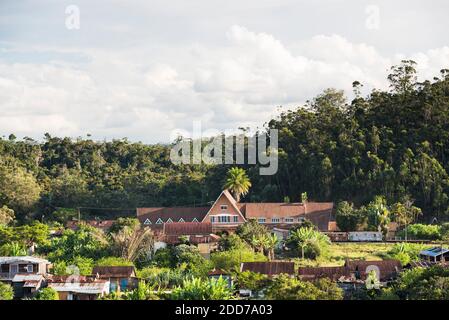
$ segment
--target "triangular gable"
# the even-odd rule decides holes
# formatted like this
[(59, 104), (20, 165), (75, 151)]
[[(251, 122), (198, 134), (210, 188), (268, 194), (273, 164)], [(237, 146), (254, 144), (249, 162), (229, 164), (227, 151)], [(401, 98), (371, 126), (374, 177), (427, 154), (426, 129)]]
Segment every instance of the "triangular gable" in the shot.
[(163, 221), (160, 217), (156, 222), (156, 224), (163, 224)]
[(148, 218), (144, 221), (144, 225), (148, 225), (153, 224), (151, 222)]
[(182, 218), (181, 218), (177, 221), (180, 222), (184, 222), (186, 221)]
[(170, 217), (166, 222), (167, 223), (173, 223), (173, 221)]
[(198, 222), (197, 218), (195, 218), (191, 221), (194, 222)]
[(208, 221), (210, 213), (215, 207), (221, 198), (224, 197), (228, 200), (227, 201), (241, 217), (244, 220), (242, 221), (246, 221), (245, 217), (239, 209), (235, 200), (229, 192), (228, 190), (224, 190), (220, 195), (215, 201), (212, 206), (209, 210), (206, 215), (203, 219), (202, 222), (204, 222)]

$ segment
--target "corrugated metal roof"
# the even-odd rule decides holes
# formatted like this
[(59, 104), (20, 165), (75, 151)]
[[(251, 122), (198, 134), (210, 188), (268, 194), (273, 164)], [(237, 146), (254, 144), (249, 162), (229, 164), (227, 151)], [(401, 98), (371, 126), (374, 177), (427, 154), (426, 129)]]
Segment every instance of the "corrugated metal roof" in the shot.
[(97, 274), (102, 278), (108, 278), (112, 277), (125, 278), (135, 277), (136, 275), (134, 266), (95, 266), (93, 269), (92, 274)]
[(110, 292), (109, 291), (110, 282), (106, 280), (97, 280), (89, 282), (79, 282), (75, 281), (71, 282), (49, 282), (48, 287), (52, 288), (57, 291), (68, 292), (80, 293), (89, 294), (98, 294)]
[(241, 267), (241, 271), (248, 271), (255, 272), (272, 276), (272, 275), (276, 275), (284, 273), (290, 275), (294, 274), (294, 262), (278, 261), (272, 261), (270, 262), (246, 262), (242, 263)]
[(36, 263), (43, 263), (50, 264), (50, 262), (48, 260), (36, 257), (28, 256), (16, 256), (12, 257), (0, 257), (0, 264), (6, 264), (19, 262)]
[(432, 247), (434, 248), (427, 249), (420, 252), (420, 255), (430, 256), (432, 257), (436, 257), (444, 254), (449, 252), (449, 250), (445, 248), (437, 247)]
[(44, 279), (43, 275), (37, 274), (17, 274), (13, 276), (12, 282), (16, 282), (33, 281), (40, 281)]

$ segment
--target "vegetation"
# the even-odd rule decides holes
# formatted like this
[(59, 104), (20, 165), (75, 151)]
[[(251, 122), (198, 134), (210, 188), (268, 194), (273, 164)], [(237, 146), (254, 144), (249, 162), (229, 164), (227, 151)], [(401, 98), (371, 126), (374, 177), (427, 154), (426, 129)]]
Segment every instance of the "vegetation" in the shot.
[[(385, 236), (390, 222), (396, 222), (403, 231), (404, 238), (427, 240), (449, 240), (449, 224), (441, 223), (449, 219), (449, 131), (449, 70), (445, 70), (431, 81), (417, 82), (415, 62), (405, 60), (398, 66), (394, 66), (388, 78), (391, 86), (389, 91), (373, 90), (366, 98), (360, 95), (360, 82), (354, 81), (355, 98), (349, 103), (341, 91), (329, 89), (300, 107), (285, 111), (269, 121), (266, 129), (279, 129), (279, 171), (273, 176), (260, 176), (258, 166), (236, 166), (205, 164), (189, 165), (175, 164), (170, 161), (170, 145), (148, 145), (130, 142), (126, 139), (100, 142), (84, 139), (57, 138), (46, 134), (42, 142), (26, 138), (19, 140), (12, 136), (0, 140), (0, 253), (11, 256), (27, 254), (32, 249), (53, 262), (53, 274), (91, 274), (94, 265), (135, 265), (144, 280), (137, 289), (124, 294), (112, 294), (106, 299), (232, 299), (233, 291), (223, 279), (211, 280), (206, 274), (215, 267), (235, 274), (237, 287), (265, 292), (268, 299), (342, 299), (342, 291), (329, 280), (306, 282), (283, 275), (271, 280), (261, 275), (239, 271), (240, 262), (265, 261), (274, 258), (274, 249), (280, 241), (254, 219), (238, 227), (235, 235), (223, 236), (217, 252), (212, 252), (210, 260), (204, 258), (195, 246), (183, 244), (162, 249), (153, 254), (154, 235), (131, 217), (136, 207), (191, 205), (205, 205), (216, 198), (224, 185), (238, 201), (262, 202), (331, 201), (338, 202), (336, 215), (338, 227), (343, 231), (362, 230), (382, 231)], [(287, 243), (289, 249), (281, 253), (303, 265), (342, 265), (347, 258), (368, 260), (387, 258), (399, 259), (404, 265), (416, 259), (421, 246), (414, 244), (331, 244), (326, 236), (306, 222), (292, 231)], [(435, 267), (428, 269), (415, 269), (404, 272), (393, 288), (362, 291), (364, 298), (383, 299), (448, 299), (448, 270)], [(92, 218), (109, 219), (120, 217), (107, 233), (80, 223), (76, 230), (66, 229), (62, 225), (71, 220)], [(0, 283), (0, 299), (12, 299), (12, 288)], [(35, 298), (51, 299), (56, 297), (53, 291), (42, 289)]]
[(12, 300), (14, 297), (14, 292), (12, 286), (8, 284), (1, 282), (0, 283), (0, 300)]
[(171, 299), (176, 300), (228, 300), (233, 299), (233, 292), (232, 288), (229, 288), (227, 281), (220, 277), (221, 278), (216, 279), (212, 279), (204, 280), (197, 278), (185, 279), (182, 285), (174, 289), (170, 297)]
[(408, 238), (412, 239), (421, 240), (438, 240), (442, 238), (441, 229), (441, 227), (437, 225), (414, 224), (409, 226), (399, 235), (405, 237), (405, 234), (408, 234)]
[(251, 183), (244, 169), (236, 167), (232, 167), (234, 168), (229, 169), (224, 186), (224, 189), (227, 189), (231, 191), (236, 201), (239, 202), (242, 195), (246, 195), (249, 191), (250, 186), (251, 188)]
[(59, 296), (57, 292), (52, 288), (46, 287), (48, 288), (44, 288), (39, 291), (34, 298), (36, 300), (59, 300)]
[(315, 259), (322, 255), (326, 253), (330, 244), (330, 239), (324, 234), (316, 230), (311, 227), (301, 227), (291, 231), (290, 236), (288, 242), (301, 253), (301, 258), (304, 259), (307, 257), (310, 258)]
[(315, 282), (303, 281), (296, 278), (293, 278), (287, 275), (281, 275), (273, 280), (271, 286), (267, 289), (266, 296), (268, 299), (275, 300), (343, 300), (343, 291), (333, 282), (327, 279), (321, 279)]

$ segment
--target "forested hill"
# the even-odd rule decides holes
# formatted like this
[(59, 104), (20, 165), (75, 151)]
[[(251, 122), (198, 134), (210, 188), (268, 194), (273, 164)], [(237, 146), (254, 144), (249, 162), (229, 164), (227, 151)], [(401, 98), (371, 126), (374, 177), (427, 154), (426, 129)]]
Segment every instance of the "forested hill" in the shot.
[[(369, 202), (375, 195), (384, 195), (390, 203), (412, 199), (424, 212), (423, 219), (430, 220), (433, 216), (445, 217), (449, 203), (449, 141), (449, 70), (442, 70), (440, 77), (417, 84), (414, 62), (406, 61), (399, 66), (393, 67), (390, 76), (391, 90), (385, 91), (374, 90), (367, 98), (360, 95), (361, 83), (354, 82), (355, 99), (349, 104), (341, 91), (327, 90), (304, 106), (284, 113), (269, 122), (269, 127), (279, 129), (280, 162), (278, 174), (271, 176), (259, 176), (258, 168), (245, 165), (253, 185), (245, 201), (281, 201), (287, 196), (297, 202), (302, 192), (307, 192), (309, 200), (348, 200), (360, 205)], [(46, 134), (43, 143), (26, 138), (19, 140), (13, 136), (0, 140), (0, 208), (4, 205), (14, 210), (17, 218), (50, 216), (59, 208), (88, 208), (82, 209), (99, 216), (117, 212), (112, 208), (131, 209), (141, 206), (179, 205), (199, 205), (214, 200), (221, 189), (228, 166), (202, 166), (173, 165), (169, 158), (170, 146), (131, 143), (125, 139), (108, 142), (97, 142), (87, 139), (56, 138)], [(89, 208), (111, 208), (102, 210)]]

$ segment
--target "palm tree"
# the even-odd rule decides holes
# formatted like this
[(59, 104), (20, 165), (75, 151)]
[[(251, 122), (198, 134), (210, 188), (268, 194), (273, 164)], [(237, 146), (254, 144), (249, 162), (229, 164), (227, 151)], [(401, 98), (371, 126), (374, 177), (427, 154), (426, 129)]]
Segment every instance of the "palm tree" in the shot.
[(279, 241), (278, 237), (274, 234), (272, 234), (265, 237), (265, 245), (268, 252), (268, 258), (270, 261), (274, 259), (274, 250)]
[(251, 187), (251, 183), (244, 169), (236, 167), (234, 167), (228, 170), (226, 181), (223, 188), (230, 190), (238, 203), (240, 201), (240, 197), (246, 195)]
[(253, 235), (250, 241), (250, 243), (253, 248), (255, 252), (262, 252), (263, 254), (264, 242), (263, 236), (259, 235), (257, 236)]
[(292, 232), (290, 236), (292, 240), (296, 242), (298, 246), (301, 250), (302, 259), (304, 259), (305, 253), (305, 249), (307, 246), (315, 241), (316, 234), (314, 229), (310, 227), (307, 227), (303, 228), (299, 228), (293, 231)]

